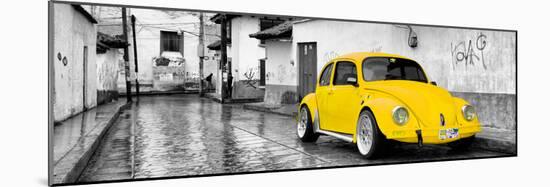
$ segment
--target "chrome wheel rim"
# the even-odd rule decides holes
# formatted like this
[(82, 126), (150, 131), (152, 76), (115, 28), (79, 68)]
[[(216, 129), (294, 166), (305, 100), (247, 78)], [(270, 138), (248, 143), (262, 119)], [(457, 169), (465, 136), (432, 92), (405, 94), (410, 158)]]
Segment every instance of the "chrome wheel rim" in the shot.
[(373, 132), (373, 127), (372, 122), (369, 116), (364, 114), (362, 114), (358, 123), (356, 139), (357, 139), (357, 145), (359, 150), (362, 155), (366, 155), (369, 153), (373, 143), (373, 137), (374, 139)]
[(306, 128), (308, 120), (307, 110), (306, 108), (302, 108), (300, 114), (300, 119), (297, 126), (297, 133), (300, 138), (304, 137), (306, 130)]

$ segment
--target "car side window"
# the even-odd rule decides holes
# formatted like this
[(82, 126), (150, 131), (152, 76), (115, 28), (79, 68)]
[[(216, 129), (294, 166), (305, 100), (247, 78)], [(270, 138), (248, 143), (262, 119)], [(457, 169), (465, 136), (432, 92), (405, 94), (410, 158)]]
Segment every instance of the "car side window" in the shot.
[(351, 77), (357, 79), (357, 72), (355, 64), (351, 62), (345, 61), (339, 61), (341, 62), (337, 62), (335, 72), (334, 74), (333, 85), (348, 85), (347, 79)]
[(332, 72), (333, 63), (330, 64), (326, 67), (325, 68), (322, 73), (319, 83), (320, 86), (324, 86), (329, 85), (330, 81), (331, 72)]

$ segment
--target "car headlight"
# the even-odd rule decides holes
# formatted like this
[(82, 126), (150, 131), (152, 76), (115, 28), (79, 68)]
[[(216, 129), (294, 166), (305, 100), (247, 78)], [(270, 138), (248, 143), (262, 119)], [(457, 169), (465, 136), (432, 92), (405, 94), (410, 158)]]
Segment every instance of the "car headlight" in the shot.
[(409, 115), (407, 109), (401, 106), (398, 106), (393, 109), (392, 114), (394, 122), (398, 124), (398, 125), (402, 125), (406, 123), (408, 121), (409, 117)]
[(475, 113), (474, 107), (470, 105), (464, 105), (462, 108), (463, 117), (468, 121), (472, 121), (475, 117), (476, 114)]

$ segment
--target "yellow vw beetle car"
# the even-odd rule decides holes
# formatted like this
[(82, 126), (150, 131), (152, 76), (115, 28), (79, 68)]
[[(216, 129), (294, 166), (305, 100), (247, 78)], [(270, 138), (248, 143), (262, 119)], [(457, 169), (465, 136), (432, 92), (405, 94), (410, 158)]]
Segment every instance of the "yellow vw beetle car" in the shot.
[(311, 93), (305, 96), (300, 103), (297, 128), (297, 136), (304, 142), (315, 142), (321, 134), (335, 137), (356, 144), (360, 154), (367, 158), (372, 158), (379, 155), (385, 147), (388, 140), (395, 140), (401, 142), (423, 144), (447, 144), (453, 148), (462, 149), (467, 148), (472, 142), (476, 133), (481, 131), (477, 116), (473, 107), (463, 99), (454, 97), (446, 90), (431, 82), (419, 64), (413, 60), (402, 56), (383, 53), (360, 52), (340, 56), (332, 60), (323, 66), (317, 82), (315, 93)]

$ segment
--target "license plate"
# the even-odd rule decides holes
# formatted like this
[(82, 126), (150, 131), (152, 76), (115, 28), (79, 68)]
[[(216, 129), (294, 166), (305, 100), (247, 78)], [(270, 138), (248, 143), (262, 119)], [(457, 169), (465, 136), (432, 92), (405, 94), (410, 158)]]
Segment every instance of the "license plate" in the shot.
[(442, 140), (448, 139), (457, 138), (459, 134), (458, 132), (458, 128), (451, 128), (447, 129), (440, 129), (439, 132), (439, 139)]

